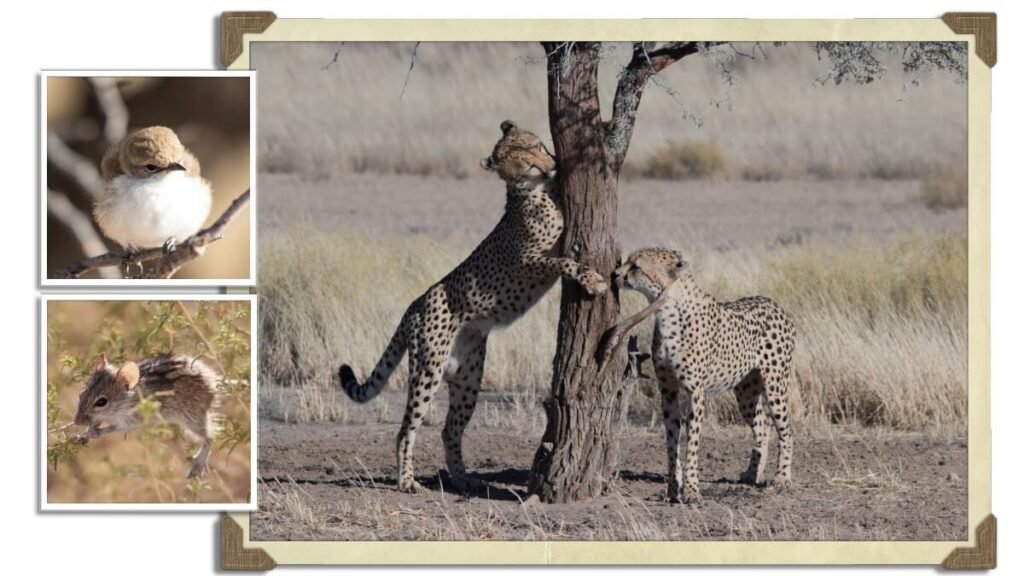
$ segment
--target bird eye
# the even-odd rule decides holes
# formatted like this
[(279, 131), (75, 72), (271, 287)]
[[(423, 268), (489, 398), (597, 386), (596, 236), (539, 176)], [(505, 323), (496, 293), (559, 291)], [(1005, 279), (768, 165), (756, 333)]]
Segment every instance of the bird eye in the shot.
[(108, 401), (109, 400), (105, 397), (100, 397), (95, 401), (94, 406), (97, 407), (103, 407), (107, 405)]
[(156, 172), (157, 170), (157, 166), (153, 164), (147, 164), (146, 166), (145, 164), (145, 169), (149, 172)]

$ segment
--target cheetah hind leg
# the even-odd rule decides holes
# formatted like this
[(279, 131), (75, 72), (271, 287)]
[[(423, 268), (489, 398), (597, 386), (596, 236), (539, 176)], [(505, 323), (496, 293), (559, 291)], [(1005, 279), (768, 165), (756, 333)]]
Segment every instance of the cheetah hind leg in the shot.
[(481, 383), (486, 353), (486, 335), (470, 330), (463, 330), (457, 337), (445, 374), (449, 389), (449, 407), (445, 425), (442, 434), (445, 451), (447, 468), (454, 490), (462, 492), (471, 492), (479, 490), (487, 486), (485, 482), (466, 474), (462, 444), (464, 430), (469, 423), (474, 412)]
[(440, 384), (443, 376), (444, 363), (450, 352), (451, 338), (447, 336), (432, 342), (430, 346), (416, 346), (417, 351), (410, 347), (410, 379), (406, 410), (397, 440), (398, 488), (401, 492), (415, 493), (423, 490), (423, 486), (415, 479), (413, 465), (413, 452), (417, 430), (422, 424), (433, 396)]
[(787, 367), (780, 371), (770, 372), (764, 375), (765, 388), (768, 409), (773, 420), (779, 438), (779, 458), (778, 469), (771, 483), (771, 489), (780, 491), (790, 488), (793, 483), (792, 474), (793, 442), (788, 411), (788, 386), (792, 379), (791, 367)]

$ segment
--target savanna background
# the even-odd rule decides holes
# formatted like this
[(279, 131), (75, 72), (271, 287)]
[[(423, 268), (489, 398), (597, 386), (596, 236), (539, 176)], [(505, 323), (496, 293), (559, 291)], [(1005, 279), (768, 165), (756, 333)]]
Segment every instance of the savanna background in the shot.
[[(250, 501), (251, 464), (251, 370), (250, 303), (246, 301), (52, 301), (46, 303), (46, 502), (51, 503), (244, 503)], [(95, 359), (102, 354), (115, 366), (164, 353), (173, 353), (201, 358), (221, 376), (220, 426), (208, 462), (209, 469), (204, 479), (185, 479), (198, 444), (160, 415), (158, 398), (139, 403), (144, 426), (124, 434), (115, 433), (93, 439), (83, 447), (72, 440), (85, 430), (73, 425), (78, 399), (93, 370)]]
[[(48, 190), (46, 226), (43, 233), (47, 235), (46, 278), (55, 278), (57, 272), (83, 258), (120, 250), (121, 246), (103, 236), (92, 215), (93, 199), (103, 186), (98, 165), (108, 147), (129, 132), (152, 125), (164, 125), (174, 130), (184, 146), (194, 152), (200, 163), (202, 176), (210, 182), (213, 192), (211, 210), (204, 227), (213, 223), (236, 197), (250, 187), (250, 80), (246, 77), (146, 77), (99, 78), (51, 76), (45, 79), (47, 86), (45, 109), (47, 133), (46, 169)], [(208, 247), (204, 256), (184, 266), (174, 277), (184, 279), (208, 278), (247, 279), (250, 275), (250, 209), (247, 204), (227, 227), (223, 238)], [(86, 241), (72, 233), (69, 222), (83, 230)], [(121, 274), (116, 266), (102, 272), (118, 279)], [(91, 271), (82, 278), (98, 278), (98, 271)]]
[[(619, 237), (624, 251), (659, 244), (684, 251), (704, 287), (722, 300), (759, 293), (776, 299), (797, 322), (796, 385), (790, 394), (796, 439), (795, 489), (779, 494), (733, 483), (746, 466), (751, 439), (730, 395), (713, 402), (714, 422), (702, 438), (701, 475), (704, 504), (673, 508), (664, 501), (664, 444), (656, 384), (643, 380), (633, 393), (620, 476), (609, 495), (596, 501), (564, 505), (522, 504), (529, 467), (545, 425), (540, 400), (548, 393), (558, 314), (558, 287), (515, 325), (491, 337), (481, 400), (465, 437), (467, 469), (492, 485), (488, 492), (466, 496), (446, 492), (440, 431), (448, 404), (441, 394), (416, 441), (416, 470), (431, 490), (415, 497), (395, 492), (394, 440), (404, 411), (405, 365), (392, 376), (388, 391), (368, 405), (355, 405), (331, 384), (331, 374), (343, 360), (368, 375), (409, 302), (464, 258), (498, 221), (504, 202), (504, 185), (478, 167), (508, 118), (548, 140), (545, 64), (540, 45), (506, 43), (253, 43), (252, 64), (260, 73), (260, 404), (259, 511), (251, 515), (252, 538), (310, 540), (478, 539), (943, 540), (966, 538), (967, 271), (966, 86), (947, 73), (906, 75), (897, 56), (882, 57), (889, 74), (869, 84), (835, 84), (811, 45), (758, 46), (738, 44), (712, 58), (688, 58), (665, 70), (644, 95), (619, 193)], [(629, 46), (608, 45), (602, 73), (604, 102), (611, 100), (617, 70), (630, 58)], [(624, 315), (643, 307), (640, 295), (624, 293)], [(650, 320), (641, 331), (642, 348), (650, 346)]]

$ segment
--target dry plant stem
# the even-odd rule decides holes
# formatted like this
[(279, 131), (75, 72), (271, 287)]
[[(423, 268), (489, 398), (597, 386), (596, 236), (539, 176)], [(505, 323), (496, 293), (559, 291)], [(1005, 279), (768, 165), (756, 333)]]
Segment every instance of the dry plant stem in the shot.
[[(47, 213), (62, 223), (71, 233), (82, 249), (82, 253), (88, 257), (97, 254), (101, 254), (106, 250), (106, 246), (92, 224), (92, 220), (78, 209), (64, 194), (47, 190)], [(98, 272), (103, 279), (116, 279), (121, 277), (116, 268), (101, 268)]]
[(205, 251), (206, 246), (222, 238), (223, 231), (250, 199), (250, 189), (246, 191), (235, 199), (213, 225), (198, 232), (181, 243), (167, 255), (162, 247), (146, 249), (135, 253), (128, 259), (125, 253), (111, 252), (82, 260), (57, 273), (56, 278), (77, 278), (89, 270), (113, 266), (119, 266), (123, 263), (138, 264), (155, 260), (160, 260), (152, 269), (139, 277), (143, 279), (171, 278), (182, 266), (200, 257)]

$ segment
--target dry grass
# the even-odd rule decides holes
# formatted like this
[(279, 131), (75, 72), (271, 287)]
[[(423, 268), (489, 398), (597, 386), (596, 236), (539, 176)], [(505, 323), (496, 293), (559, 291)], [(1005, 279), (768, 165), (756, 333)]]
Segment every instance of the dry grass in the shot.
[[(501, 119), (510, 118), (547, 137), (546, 76), (538, 43), (423, 43), (404, 92), (412, 43), (345, 43), (335, 64), (323, 71), (338, 46), (334, 43), (262, 43), (254, 46), (252, 60), (261, 75), (259, 152), (262, 171), (299, 173), (308, 178), (325, 179), (358, 172), (424, 174), (458, 177), (478, 173), (477, 161), (491, 151)], [(806, 44), (792, 43), (778, 48), (766, 47), (767, 59), (736, 59), (730, 107), (722, 104), (727, 92), (712, 63), (700, 57), (689, 58), (663, 71), (661, 84), (647, 87), (627, 161), (637, 172), (669, 141), (716, 141), (737, 176), (755, 180), (774, 180), (798, 177), (921, 177), (937, 167), (966, 162), (966, 88), (944, 75), (923, 77), (921, 86), (907, 86), (897, 61), (885, 57), (890, 76), (867, 85), (819, 85), (813, 80), (827, 67)], [(601, 101), (610, 103), (617, 72), (631, 54), (625, 45), (609, 44), (601, 72)], [(675, 97), (662, 86), (672, 87), (677, 93)]]
[[(699, 179), (718, 177), (726, 174), (727, 164), (725, 156), (716, 143), (705, 141), (688, 141), (686, 142), (669, 142), (648, 156), (638, 175), (643, 177), (666, 180)], [(635, 175), (628, 173), (624, 176)]]
[[(814, 427), (830, 423), (858, 423), (914, 429), (964, 425), (966, 412), (967, 270), (965, 236), (926, 237), (922, 233), (879, 244), (865, 237), (845, 245), (809, 244), (717, 251), (702, 249), (689, 254), (703, 286), (722, 300), (759, 293), (777, 299), (795, 318), (799, 329), (796, 358), (797, 386), (793, 393), (795, 418), (799, 424)], [(298, 421), (341, 419), (331, 376), (341, 361), (352, 363), (358, 373), (367, 373), (377, 361), (406, 305), (468, 253), (469, 247), (442, 245), (416, 238), (367, 239), (299, 227), (275, 230), (261, 237), (261, 374), (275, 384), (302, 385), (300, 406), (288, 419)], [(491, 338), (484, 387), (520, 395), (528, 402), (547, 393), (554, 351), (558, 311), (557, 287), (517, 323)], [(728, 398), (715, 408), (723, 421), (736, 421), (735, 402)], [(624, 314), (637, 310), (644, 304), (638, 294), (624, 294)], [(654, 389), (641, 390), (639, 409), (654, 409)], [(405, 364), (392, 377), (391, 386), (405, 386)], [(650, 322), (642, 330), (642, 341), (649, 342)]]
[(920, 196), (925, 205), (933, 209), (952, 209), (966, 207), (968, 198), (968, 183), (966, 167), (959, 165), (935, 170), (926, 176), (920, 183)]

